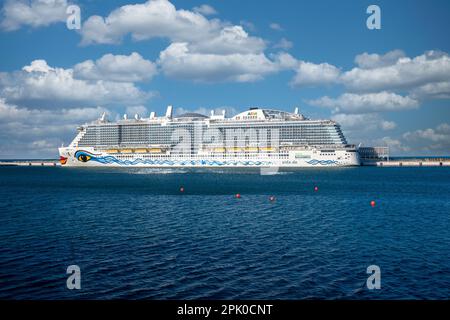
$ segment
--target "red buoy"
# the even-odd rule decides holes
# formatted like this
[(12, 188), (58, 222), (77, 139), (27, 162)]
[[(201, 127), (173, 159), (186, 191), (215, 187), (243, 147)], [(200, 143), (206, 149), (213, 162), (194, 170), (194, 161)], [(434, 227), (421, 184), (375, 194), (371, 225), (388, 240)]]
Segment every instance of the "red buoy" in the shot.
[(241, 195), (239, 193), (234, 196), (238, 199), (242, 198), (241, 197)]
[(376, 202), (372, 200), (370, 203), (370, 204), (373, 208), (374, 206), (375, 208)]
[(180, 187), (180, 192), (184, 192), (184, 187)]
[(272, 203), (273, 202), (275, 201), (275, 197), (274, 196), (270, 196), (269, 199)]
[(315, 193), (316, 192), (318, 191), (318, 187), (316, 185), (314, 188)]

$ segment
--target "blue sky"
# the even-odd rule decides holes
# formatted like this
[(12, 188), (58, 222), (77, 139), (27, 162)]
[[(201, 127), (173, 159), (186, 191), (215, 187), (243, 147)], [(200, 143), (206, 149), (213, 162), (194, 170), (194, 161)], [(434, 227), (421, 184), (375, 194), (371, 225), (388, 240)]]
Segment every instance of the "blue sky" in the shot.
[[(340, 122), (350, 142), (368, 145), (389, 145), (393, 154), (424, 155), (450, 155), (450, 43), (448, 35), (450, 28), (450, 1), (258, 1), (254, 0), (200, 1), (100, 1), (32, 0), (32, 1), (1, 1), (0, 30), (0, 158), (41, 157), (56, 156), (58, 145), (70, 143), (77, 125), (93, 120), (105, 109), (112, 119), (125, 112), (147, 116), (150, 111), (163, 112), (169, 103), (179, 112), (227, 108), (229, 114), (255, 106), (292, 110), (297, 105), (306, 116), (313, 118), (331, 118)], [(66, 25), (66, 7), (74, 3), (81, 9), (81, 30), (69, 30)], [(373, 3), (381, 8), (381, 30), (368, 30), (366, 9)]]

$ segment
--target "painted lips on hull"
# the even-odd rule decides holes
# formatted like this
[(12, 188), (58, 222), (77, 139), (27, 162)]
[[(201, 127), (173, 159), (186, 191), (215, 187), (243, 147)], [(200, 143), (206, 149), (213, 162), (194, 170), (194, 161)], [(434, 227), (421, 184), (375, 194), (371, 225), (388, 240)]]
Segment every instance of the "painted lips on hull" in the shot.
[(61, 165), (65, 165), (68, 159), (67, 157), (60, 156), (59, 162), (60, 160)]

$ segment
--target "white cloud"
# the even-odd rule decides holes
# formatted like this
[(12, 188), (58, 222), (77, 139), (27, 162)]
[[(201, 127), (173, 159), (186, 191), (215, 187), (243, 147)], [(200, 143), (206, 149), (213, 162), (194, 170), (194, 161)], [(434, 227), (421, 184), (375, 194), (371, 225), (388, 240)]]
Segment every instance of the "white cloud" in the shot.
[(54, 68), (49, 66), (45, 60), (35, 60), (29, 66), (25, 66), (22, 71), (18, 71), (10, 73), (0, 73), (0, 96), (4, 98), (8, 103), (13, 103), (23, 106), (31, 106), (62, 107), (75, 106), (79, 105), (112, 104), (122, 103), (131, 104), (141, 103), (151, 97), (151, 93), (143, 92), (131, 82), (120, 82), (97, 80), (81, 80), (74, 77), (73, 69)]
[(391, 155), (394, 154), (403, 153), (411, 151), (411, 147), (410, 147), (404, 142), (399, 139), (394, 138), (387, 136), (374, 140), (372, 145), (389, 147), (389, 152)]
[[(341, 80), (347, 88), (356, 91), (373, 92), (387, 90), (409, 90), (431, 83), (437, 82), (450, 81), (450, 57), (446, 53), (435, 51), (429, 51), (415, 58), (401, 57), (397, 54), (396, 59), (385, 59), (386, 55), (380, 58), (378, 55), (378, 61), (368, 63), (369, 58), (360, 59), (359, 63), (365, 66), (365, 68), (355, 68), (346, 72), (341, 76)], [(388, 64), (385, 60), (390, 60)], [(366, 67), (370, 65), (370, 70)]]
[(66, 10), (69, 4), (66, 0), (33, 0), (29, 1), (21, 0), (7, 0), (2, 9), (1, 21), (0, 26), (6, 31), (13, 31), (19, 29), (23, 26), (29, 26), (35, 28), (43, 26), (47, 26), (54, 23), (66, 21), (67, 17)]
[(416, 100), (433, 99), (450, 99), (450, 57), (447, 53), (438, 51), (428, 51), (414, 58), (409, 58), (400, 50), (394, 50), (383, 55), (363, 53), (355, 57), (355, 63), (359, 66), (348, 71), (343, 72), (336, 67), (327, 63), (317, 64), (301, 61), (291, 82), (292, 86), (325, 85), (332, 83), (344, 85), (349, 92), (356, 93), (380, 93), (388, 91), (398, 94), (405, 94), (412, 99)]
[(158, 62), (163, 72), (166, 76), (178, 79), (188, 79), (203, 82), (217, 82), (230, 81), (245, 82), (254, 81), (262, 79), (266, 75), (279, 71), (279, 66), (275, 63), (267, 58), (264, 54), (243, 54), (239, 53), (226, 55), (212, 54), (206, 54), (191, 52), (189, 45), (186, 43), (172, 43), (170, 46), (160, 53), (160, 57)]
[(216, 15), (217, 13), (217, 12), (212, 6), (205, 4), (198, 6), (193, 8), (193, 11), (201, 14), (206, 16), (211, 15)]
[(281, 70), (291, 70), (296, 69), (299, 65), (300, 62), (291, 55), (289, 53), (281, 52), (279, 53), (270, 55), (270, 56), (278, 66)]
[(257, 53), (265, 49), (265, 43), (262, 39), (250, 36), (243, 30), (242, 26), (234, 26), (216, 19), (208, 19), (200, 13), (181, 9), (177, 10), (173, 4), (166, 0), (150, 0), (142, 4), (125, 5), (111, 12), (107, 17), (91, 16), (85, 22), (81, 31), (82, 37), (82, 44), (98, 43), (103, 44), (119, 44), (125, 35), (130, 34), (133, 39), (138, 41), (156, 38), (167, 38), (172, 42), (188, 42), (191, 46), (191, 50), (206, 53), (218, 53), (222, 50), (226, 53), (252, 52)]
[(418, 99), (450, 99), (450, 81), (444, 81), (446, 82), (441, 82), (429, 83), (416, 88), (411, 91), (411, 96)]
[(421, 129), (404, 133), (402, 137), (411, 146), (416, 150), (420, 150), (425, 151), (436, 153), (437, 152), (444, 154), (448, 154), (450, 147), (450, 125), (447, 123), (443, 123), (433, 128)]
[(287, 40), (286, 38), (281, 38), (280, 41), (273, 45), (275, 46), (272, 47), (277, 48), (283, 49), (285, 50), (289, 49), (293, 47), (293, 43), (292, 42)]
[(381, 130), (385, 131), (394, 129), (396, 126), (396, 122), (389, 121), (382, 119), (380, 115), (376, 113), (360, 114), (351, 114), (339, 113), (332, 116), (332, 120), (338, 122), (346, 132), (361, 134), (362, 131), (372, 131), (381, 129)]
[(222, 55), (237, 53), (259, 53), (263, 52), (266, 46), (265, 41), (259, 38), (249, 36), (242, 26), (228, 26), (230, 27), (225, 27), (214, 37), (205, 41), (194, 42), (190, 44), (190, 49), (194, 52), (201, 53), (224, 54)]
[(359, 113), (366, 112), (393, 111), (413, 109), (418, 107), (419, 103), (411, 97), (398, 95), (394, 93), (384, 91), (377, 93), (359, 94), (345, 93), (337, 98), (331, 98), (327, 96), (314, 100), (307, 101), (312, 105), (323, 107), (333, 108), (335, 112)]
[(405, 53), (401, 50), (393, 50), (383, 55), (375, 54), (369, 54), (366, 52), (355, 57), (355, 63), (362, 69), (371, 69), (383, 67), (393, 65), (397, 63), (399, 59), (405, 57)]
[(310, 62), (300, 61), (296, 70), (296, 74), (291, 81), (291, 85), (296, 86), (311, 86), (336, 83), (339, 80), (340, 70), (334, 66), (327, 63), (315, 64)]
[(276, 23), (270, 23), (269, 27), (273, 30), (279, 31), (283, 31), (284, 30), (281, 26), (280, 24)]
[(149, 80), (157, 73), (156, 65), (150, 61), (144, 59), (140, 54), (134, 52), (128, 56), (124, 55), (118, 55), (106, 54), (96, 61), (88, 60), (74, 66), (74, 76), (79, 79), (98, 80), (128, 82), (135, 82)]
[(177, 10), (173, 4), (166, 0), (151, 0), (141, 4), (136, 4), (126, 5), (112, 11), (107, 17), (93, 16), (89, 17), (83, 25), (82, 30), (82, 44), (98, 43), (103, 44), (118, 44), (126, 34), (130, 34), (134, 40), (145, 40), (157, 37), (163, 37), (171, 39), (173, 41), (198, 41), (202, 39), (209, 38), (220, 31), (222, 24), (218, 19), (209, 20), (202, 15), (198, 13), (186, 10)]
[(432, 142), (446, 142), (450, 144), (450, 129), (449, 131), (450, 126), (446, 123), (441, 124), (435, 128), (430, 128), (422, 130), (418, 130), (411, 132), (406, 132), (403, 136), (405, 139), (413, 141), (423, 139)]
[(57, 148), (63, 143), (68, 144), (76, 133), (76, 127), (82, 123), (96, 119), (104, 112), (109, 112), (105, 109), (100, 107), (63, 109), (57, 110), (42, 110), (34, 108), (23, 108), (10, 104), (6, 103), (4, 99), (0, 98), (0, 158), (8, 158), (31, 157), (39, 158), (52, 157), (56, 157), (57, 153)]

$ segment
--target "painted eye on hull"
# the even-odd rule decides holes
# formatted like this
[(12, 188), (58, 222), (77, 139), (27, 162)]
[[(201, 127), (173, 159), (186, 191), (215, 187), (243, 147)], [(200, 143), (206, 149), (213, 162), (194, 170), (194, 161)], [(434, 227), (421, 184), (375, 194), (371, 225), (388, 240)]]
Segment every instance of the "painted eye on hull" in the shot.
[(91, 156), (85, 154), (82, 154), (78, 155), (77, 159), (82, 162), (88, 162), (91, 158)]

